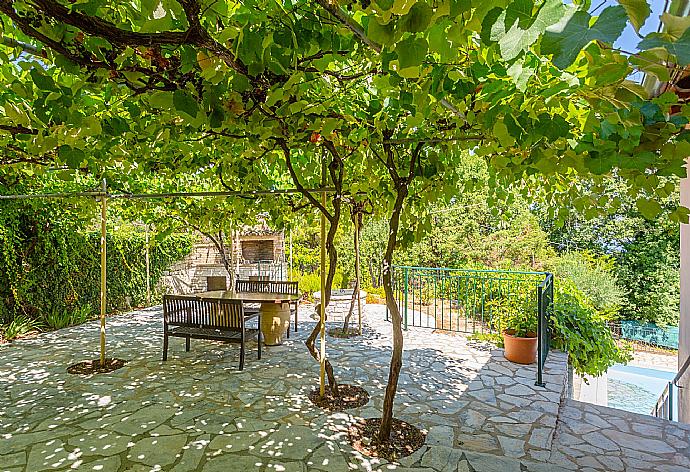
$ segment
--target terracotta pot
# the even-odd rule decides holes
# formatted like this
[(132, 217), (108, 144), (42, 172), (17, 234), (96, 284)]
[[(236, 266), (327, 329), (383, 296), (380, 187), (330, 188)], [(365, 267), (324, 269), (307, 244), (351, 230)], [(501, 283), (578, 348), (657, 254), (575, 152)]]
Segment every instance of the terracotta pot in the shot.
[(503, 332), (504, 346), (504, 354), (505, 358), (512, 362), (522, 364), (531, 364), (536, 361), (537, 349), (537, 337), (517, 337), (507, 332)]

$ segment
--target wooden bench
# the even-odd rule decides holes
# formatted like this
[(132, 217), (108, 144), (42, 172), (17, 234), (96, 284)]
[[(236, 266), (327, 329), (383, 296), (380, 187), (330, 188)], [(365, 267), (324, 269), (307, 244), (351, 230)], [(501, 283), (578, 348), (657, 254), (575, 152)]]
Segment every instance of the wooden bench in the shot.
[[(278, 281), (254, 280), (236, 280), (235, 291), (241, 293), (253, 292), (260, 293), (274, 293), (295, 295), (299, 295), (298, 282)], [(297, 331), (299, 300), (296, 300), (291, 310), (294, 314), (294, 331)], [(259, 307), (244, 308), (246, 312), (254, 313), (258, 311)], [(288, 328), (287, 335), (289, 339), (290, 330)]]
[[(258, 359), (261, 359), (262, 337), (260, 330), (260, 313), (245, 314), (241, 300), (209, 299), (179, 295), (163, 295), (163, 320), (164, 326), (163, 361), (167, 361), (168, 341), (169, 336), (186, 338), (186, 351), (190, 351), (190, 339), (196, 339), (217, 340), (240, 344), (240, 358), (239, 369), (243, 371), (245, 355), (245, 343), (256, 335), (258, 343)], [(258, 318), (257, 328), (248, 328), (246, 322), (254, 318)]]

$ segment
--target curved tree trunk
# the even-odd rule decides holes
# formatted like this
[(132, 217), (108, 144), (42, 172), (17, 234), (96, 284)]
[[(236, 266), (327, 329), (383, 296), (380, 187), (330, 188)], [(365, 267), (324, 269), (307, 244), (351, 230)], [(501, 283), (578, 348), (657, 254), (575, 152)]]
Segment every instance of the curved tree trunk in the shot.
[[(326, 308), (330, 301), (332, 289), (332, 285), (337, 267), (337, 251), (334, 244), (334, 241), (340, 214), (339, 209), (333, 213), (337, 215), (337, 219), (331, 222), (326, 240), (326, 245), (328, 254), (329, 264), (326, 280), (326, 288), (325, 293), (321, 294), (321, 301)], [(318, 317), (318, 320), (313, 330), (305, 341), (306, 346), (311, 355), (315, 360), (320, 361), (320, 355), (315, 346), (316, 340), (322, 328), (321, 317)], [(331, 391), (334, 396), (338, 396), (338, 388), (332, 366), (326, 358), (325, 363), (326, 374)]]
[(384, 399), (382, 418), (378, 434), (379, 441), (386, 441), (390, 437), (393, 415), (393, 409), (397, 386), (402, 365), (403, 342), (402, 321), (399, 308), (395, 299), (392, 284), (392, 260), (397, 238), (400, 218), (404, 201), (408, 193), (408, 185), (402, 184), (397, 187), (397, 196), (389, 222), (389, 235), (385, 254), (383, 260), (383, 285), (386, 296), (386, 304), (391, 315), (393, 334), (393, 348), (389, 372), (389, 376)]
[(355, 284), (348, 313), (345, 317), (342, 330), (343, 335), (347, 335), (351, 317), (354, 311), (355, 303), (359, 303), (359, 334), (361, 334), (361, 312), (360, 289), (360, 278), (359, 255), (359, 234), (361, 223), (361, 212), (357, 211), (353, 208), (353, 213), (352, 218), (354, 225), (354, 238), (355, 260)]
[[(321, 294), (321, 301), (324, 305), (324, 311), (330, 302), (333, 281), (337, 265), (337, 251), (334, 242), (341, 215), (341, 208), (343, 173), (343, 162), (333, 144), (325, 140), (324, 145), (330, 153), (332, 158), (328, 167), (332, 181), (336, 190), (332, 198), (333, 213), (331, 213), (322, 205), (306, 190), (300, 181), (291, 161), (289, 148), (284, 140), (278, 142), (283, 151), (287, 167), (295, 186), (305, 198), (325, 216), (329, 223), (329, 227), (326, 239), (326, 247), (328, 254), (329, 265), (324, 293)], [(313, 358), (320, 363), (320, 355), (315, 346), (315, 342), (323, 326), (320, 316), (318, 322), (304, 343)], [(326, 358), (324, 363), (330, 389), (333, 395), (338, 396), (338, 388), (332, 366)], [(325, 187), (325, 174), (322, 183)]]

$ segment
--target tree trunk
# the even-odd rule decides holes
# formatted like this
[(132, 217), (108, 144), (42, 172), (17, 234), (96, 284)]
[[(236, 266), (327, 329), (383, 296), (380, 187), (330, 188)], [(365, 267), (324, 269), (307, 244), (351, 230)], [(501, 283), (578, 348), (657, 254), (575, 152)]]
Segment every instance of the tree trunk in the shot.
[[(326, 309), (330, 301), (332, 289), (332, 285), (337, 267), (337, 251), (335, 247), (334, 241), (340, 217), (340, 207), (339, 202), (335, 210), (336, 203), (334, 201), (334, 217), (330, 224), (326, 239), (326, 246), (329, 260), (329, 264), (326, 282), (326, 288), (325, 293), (321, 294), (321, 303), (324, 303), (324, 309)], [(307, 348), (311, 355), (315, 360), (320, 361), (320, 357), (315, 345), (316, 340), (320, 332), (322, 325), (320, 316), (317, 323), (305, 342)], [(334, 396), (338, 396), (338, 388), (332, 366), (326, 358), (325, 363), (326, 374), (331, 391)]]
[(342, 334), (347, 335), (349, 327), (349, 323), (354, 310), (355, 305), (357, 300), (357, 295), (359, 291), (359, 281), (356, 279), (352, 297), (351, 296), (351, 301), (349, 309), (347, 314), (344, 320), (344, 323), (342, 329)]
[[(360, 286), (359, 250), (359, 233), (361, 213), (356, 212), (353, 214), (354, 232), (355, 264), (355, 284), (348, 313), (345, 318), (342, 330), (343, 335), (347, 335), (351, 317), (354, 311), (355, 303), (359, 302)], [(359, 308), (360, 324), (360, 330), (361, 328), (361, 304)]]
[(392, 425), (394, 400), (402, 364), (403, 342), (402, 321), (398, 305), (395, 299), (392, 284), (392, 260), (397, 238), (400, 218), (404, 201), (408, 193), (408, 184), (403, 183), (397, 186), (397, 196), (389, 222), (389, 235), (385, 254), (383, 260), (383, 285), (386, 296), (386, 303), (391, 316), (393, 332), (393, 348), (389, 372), (389, 377), (385, 393), (382, 418), (378, 434), (379, 441), (383, 442), (389, 439)]

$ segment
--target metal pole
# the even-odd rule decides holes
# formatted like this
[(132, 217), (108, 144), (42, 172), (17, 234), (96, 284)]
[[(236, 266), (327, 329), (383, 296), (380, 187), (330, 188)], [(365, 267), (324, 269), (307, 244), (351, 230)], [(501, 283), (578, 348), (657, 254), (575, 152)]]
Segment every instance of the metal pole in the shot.
[[(325, 246), (326, 230), (326, 217), (322, 211), (320, 223), (320, 239), (321, 245), (320, 250), (321, 262), (321, 279), (320, 283), (321, 287), (320, 320), (321, 325), (320, 334), (320, 395), (322, 398), (325, 394), (325, 364), (326, 360), (325, 317), (326, 281), (326, 250)], [(326, 174), (326, 169), (325, 160), (322, 163), (322, 185), (325, 186)], [(326, 192), (321, 192), (321, 204), (325, 209), (326, 203)]]
[(101, 209), (101, 238), (100, 245), (101, 267), (100, 309), (100, 364), (104, 367), (106, 360), (106, 322), (105, 318), (106, 314), (106, 268), (107, 260), (106, 247), (107, 245), (106, 240), (107, 228), (106, 224), (107, 218), (107, 184), (104, 178), (102, 184)]
[(146, 274), (146, 294), (147, 306), (151, 306), (151, 297), (150, 274), (150, 245), (149, 230), (149, 226), (150, 225), (146, 224), (145, 238), (146, 248), (145, 252)]
[(407, 330), (408, 328), (408, 280), (409, 282), (408, 268), (405, 268), (404, 271), (404, 329)]
[(293, 250), (292, 233), (292, 229), (290, 229), (289, 238), (289, 275), (288, 280), (292, 281), (293, 273)]
[(362, 316), (361, 293), (361, 286), (360, 263), (359, 240), (359, 221), (360, 213), (355, 214), (355, 256), (356, 286), (357, 292), (358, 314), (358, 331), (359, 335), (362, 335)]

